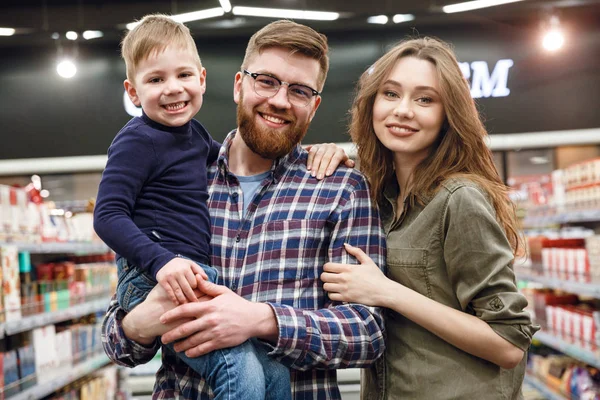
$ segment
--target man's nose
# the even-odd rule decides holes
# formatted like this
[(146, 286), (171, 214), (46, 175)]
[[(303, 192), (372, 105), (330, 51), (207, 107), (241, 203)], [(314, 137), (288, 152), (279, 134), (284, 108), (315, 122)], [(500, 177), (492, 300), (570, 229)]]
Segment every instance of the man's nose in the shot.
[(288, 109), (291, 107), (291, 103), (289, 102), (288, 93), (288, 86), (282, 84), (279, 89), (275, 95), (269, 98), (269, 104), (279, 109)]

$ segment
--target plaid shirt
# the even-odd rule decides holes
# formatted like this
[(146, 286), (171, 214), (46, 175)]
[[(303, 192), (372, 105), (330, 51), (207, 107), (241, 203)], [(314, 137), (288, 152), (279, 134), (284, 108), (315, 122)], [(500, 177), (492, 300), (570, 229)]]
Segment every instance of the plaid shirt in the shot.
[[(307, 153), (298, 145), (291, 153), (275, 162), (270, 175), (263, 182), (244, 216), (242, 205), (243, 194), (237, 179), (228, 169), (227, 152), (235, 131), (226, 139), (217, 160), (209, 169), (209, 206), (212, 222), (212, 264), (219, 272), (219, 281), (247, 300), (270, 304), (275, 314), (279, 330), (279, 338), (269, 354), (291, 369), (293, 399), (341, 399), (336, 380), (335, 368), (364, 367), (373, 363), (384, 351), (383, 321), (380, 309), (356, 304), (343, 304), (330, 301), (319, 278), (325, 262), (357, 263), (344, 249), (343, 242), (362, 248), (379, 267), (385, 264), (385, 239), (376, 209), (372, 205), (364, 177), (357, 170), (341, 167), (331, 176), (319, 181), (306, 170)], [(157, 373), (153, 399), (209, 399), (213, 396), (201, 377), (167, 350), (163, 350), (162, 366)], [(103, 345), (110, 358), (119, 364), (133, 366), (150, 360), (161, 345), (157, 340), (154, 346), (147, 348), (125, 338), (120, 322), (125, 314), (113, 299), (103, 325)]]

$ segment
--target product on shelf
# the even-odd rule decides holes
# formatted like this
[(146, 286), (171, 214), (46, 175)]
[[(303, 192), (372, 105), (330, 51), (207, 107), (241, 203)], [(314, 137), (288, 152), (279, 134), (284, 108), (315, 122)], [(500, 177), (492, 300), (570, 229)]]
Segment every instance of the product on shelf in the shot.
[(2, 281), (3, 303), (5, 314), (5, 321), (13, 321), (21, 319), (21, 305), (20, 288), (19, 267), (17, 246), (2, 246), (0, 249), (0, 260), (2, 272)]

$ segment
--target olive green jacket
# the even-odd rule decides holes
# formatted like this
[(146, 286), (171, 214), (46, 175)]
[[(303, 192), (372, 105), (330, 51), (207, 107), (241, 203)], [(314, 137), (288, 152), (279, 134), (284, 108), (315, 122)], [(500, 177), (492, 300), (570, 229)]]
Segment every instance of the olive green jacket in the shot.
[[(483, 191), (471, 181), (463, 179), (451, 179), (445, 182), (433, 198), (427, 199), (425, 206), (405, 204), (404, 214), (397, 208), (398, 184), (387, 185), (381, 213), (387, 235), (387, 259), (388, 277), (442, 304), (474, 315), (488, 323), (495, 332), (519, 348), (527, 351), (533, 335), (539, 328), (533, 325), (529, 315), (524, 309), (528, 305), (525, 297), (518, 292), (512, 265), (513, 254), (503, 229), (496, 220), (494, 209)], [(509, 370), (503, 369), (492, 363), (464, 352), (390, 309), (386, 315), (387, 342), (385, 355), (371, 368), (363, 371), (362, 400), (398, 399), (422, 400), (464, 399), (520, 399), (526, 361), (526, 356), (516, 368)]]

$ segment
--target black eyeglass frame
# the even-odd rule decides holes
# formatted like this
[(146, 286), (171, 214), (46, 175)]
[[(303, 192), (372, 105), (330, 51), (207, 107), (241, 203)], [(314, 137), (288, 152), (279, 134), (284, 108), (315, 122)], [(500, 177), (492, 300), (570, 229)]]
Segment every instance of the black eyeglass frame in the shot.
[[(246, 75), (250, 76), (254, 79), (255, 83), (258, 76), (266, 76), (275, 80), (279, 83), (279, 88), (285, 83), (288, 87), (293, 86), (297, 86), (304, 87), (310, 90), (313, 96), (309, 99), (305, 106), (309, 104), (313, 97), (320, 96), (322, 92), (320, 92), (306, 85), (297, 83), (291, 83), (283, 81), (272, 75), (264, 73), (254, 73), (244, 69), (241, 71)], [(276, 95), (277, 91), (272, 94), (274, 95), (265, 98), (270, 98)], [(257, 92), (261, 97), (266, 97), (261, 95)], [(254, 88), (254, 89), (256, 93), (256, 89)]]

